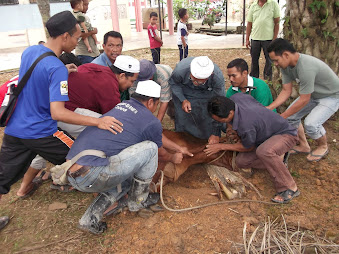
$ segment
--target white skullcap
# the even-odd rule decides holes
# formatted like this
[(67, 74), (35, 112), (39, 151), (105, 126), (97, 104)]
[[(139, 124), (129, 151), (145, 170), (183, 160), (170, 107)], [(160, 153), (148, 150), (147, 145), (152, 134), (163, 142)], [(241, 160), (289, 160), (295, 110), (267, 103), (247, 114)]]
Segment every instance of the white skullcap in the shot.
[(139, 73), (140, 71), (140, 62), (136, 59), (130, 56), (123, 55), (119, 55), (116, 59), (113, 65), (123, 71), (133, 73)]
[(214, 65), (212, 61), (206, 56), (198, 56), (200, 57), (195, 57), (192, 61), (190, 65), (190, 69), (191, 73), (195, 78), (200, 79), (206, 79), (210, 77), (213, 72), (214, 68)]
[(148, 80), (144, 81), (139, 81), (135, 92), (139, 94), (155, 98), (159, 98), (160, 96), (161, 86), (155, 82), (151, 80)]

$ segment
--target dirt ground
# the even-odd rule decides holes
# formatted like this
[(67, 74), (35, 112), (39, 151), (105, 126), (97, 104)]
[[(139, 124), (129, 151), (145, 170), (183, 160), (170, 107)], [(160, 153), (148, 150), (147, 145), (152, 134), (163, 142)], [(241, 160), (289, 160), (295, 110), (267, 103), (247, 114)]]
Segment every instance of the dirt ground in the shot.
[[(288, 205), (269, 205), (253, 203), (239, 203), (214, 206), (191, 211), (178, 213), (165, 210), (146, 219), (126, 211), (114, 217), (107, 217), (108, 231), (102, 235), (96, 236), (77, 230), (77, 222), (93, 199), (91, 194), (77, 192), (61, 193), (49, 188), (51, 182), (45, 182), (32, 197), (25, 200), (18, 199), (15, 195), (20, 183), (16, 183), (9, 194), (4, 196), (0, 202), (0, 216), (7, 215), (11, 217), (11, 222), (0, 234), (0, 253), (166, 253), (237, 253), (232, 246), (232, 242), (242, 243), (244, 222), (249, 226), (248, 233), (253, 232), (255, 228), (269, 218), (274, 219), (283, 214), (289, 227), (298, 227), (339, 243), (339, 174), (338, 168), (339, 160), (339, 117), (338, 113), (325, 124), (330, 151), (326, 158), (317, 163), (308, 163), (304, 155), (292, 155), (289, 160), (289, 168), (298, 185), (301, 195)], [(217, 197), (210, 195), (214, 190), (213, 185), (204, 169), (198, 165), (190, 168), (177, 182), (167, 185), (164, 189), (164, 200), (170, 208), (184, 208), (218, 201)], [(229, 84), (226, 74), (226, 66), (230, 60), (240, 57), (250, 62), (249, 51), (241, 49), (229, 50), (190, 50), (190, 56), (208, 55), (213, 61), (217, 63), (225, 75), (227, 88)], [(274, 192), (268, 173), (264, 170), (256, 172), (249, 181), (255, 185), (263, 196), (263, 201), (269, 201)], [(178, 59), (178, 50), (162, 50), (162, 62), (174, 67)], [(124, 52), (139, 59), (144, 58), (151, 60), (151, 54), (149, 49)], [(67, 208), (52, 211), (49, 206), (56, 202), (62, 202)], [(248, 190), (245, 199), (260, 200), (255, 192)], [(0, 84), (18, 72), (0, 74)], [(173, 129), (173, 122), (166, 116), (163, 128)], [(3, 137), (3, 128), (0, 128), (0, 136)], [(339, 254), (339, 248), (335, 252)]]

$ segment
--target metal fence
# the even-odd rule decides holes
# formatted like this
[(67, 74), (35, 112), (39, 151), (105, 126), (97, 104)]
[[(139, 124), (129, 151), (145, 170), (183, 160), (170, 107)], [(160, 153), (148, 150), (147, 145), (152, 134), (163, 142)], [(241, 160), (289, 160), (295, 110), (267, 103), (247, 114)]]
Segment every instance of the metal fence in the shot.
[(0, 0), (0, 5), (12, 5), (19, 4), (19, 0)]

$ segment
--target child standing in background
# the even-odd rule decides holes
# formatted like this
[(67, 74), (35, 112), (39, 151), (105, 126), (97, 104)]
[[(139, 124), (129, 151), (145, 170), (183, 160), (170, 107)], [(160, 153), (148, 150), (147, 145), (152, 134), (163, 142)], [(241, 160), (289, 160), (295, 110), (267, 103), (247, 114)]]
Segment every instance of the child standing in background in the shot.
[[(88, 31), (92, 31), (94, 29), (93, 28), (90, 23), (86, 22), (85, 23), (86, 19), (84, 13), (82, 12), (83, 10), (83, 1), (81, 0), (70, 0), (70, 3), (73, 10), (73, 14), (79, 23), (81, 28), (81, 31), (85, 33), (88, 33)], [(92, 53), (93, 52), (92, 49), (89, 44), (88, 38), (86, 37), (87, 38), (83, 38), (84, 44), (86, 45), (88, 52)], [(99, 43), (95, 34), (93, 34), (91, 35), (94, 40), (96, 44), (100, 44)]]
[(189, 17), (187, 10), (188, 9), (182, 8), (178, 10), (178, 14), (181, 19), (178, 21), (177, 30), (177, 44), (179, 49), (180, 61), (188, 56), (188, 30), (186, 24), (187, 21)]
[(163, 44), (163, 42), (159, 36), (159, 35), (156, 24), (158, 20), (158, 14), (155, 12), (151, 12), (150, 15), (150, 22), (147, 29), (150, 42), (150, 46), (152, 54), (152, 56), (154, 64), (160, 64), (160, 54), (161, 48), (160, 48)]

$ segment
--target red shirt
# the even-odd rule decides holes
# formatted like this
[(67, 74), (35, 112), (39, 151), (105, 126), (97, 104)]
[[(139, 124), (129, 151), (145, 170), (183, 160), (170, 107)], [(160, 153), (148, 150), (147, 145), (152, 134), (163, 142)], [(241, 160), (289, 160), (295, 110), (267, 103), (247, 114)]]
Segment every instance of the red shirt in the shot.
[(68, 84), (68, 90), (69, 101), (64, 104), (66, 108), (73, 111), (77, 108), (85, 108), (101, 114), (104, 114), (116, 106), (120, 101), (119, 83), (115, 75), (109, 67), (99, 65), (91, 63), (78, 66), (78, 72), (74, 72), (69, 75)]
[(157, 29), (156, 25), (152, 26), (153, 25), (149, 24), (147, 30), (148, 30), (148, 34), (150, 42), (150, 48), (152, 49), (156, 48), (160, 48), (162, 46), (161, 43), (155, 40), (155, 36), (157, 35), (156, 31)]

